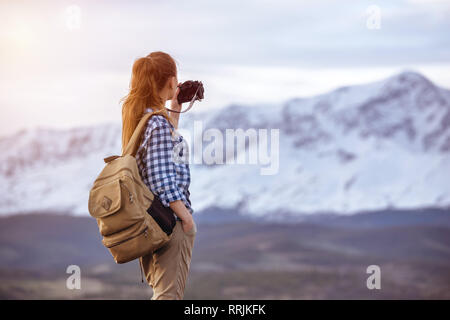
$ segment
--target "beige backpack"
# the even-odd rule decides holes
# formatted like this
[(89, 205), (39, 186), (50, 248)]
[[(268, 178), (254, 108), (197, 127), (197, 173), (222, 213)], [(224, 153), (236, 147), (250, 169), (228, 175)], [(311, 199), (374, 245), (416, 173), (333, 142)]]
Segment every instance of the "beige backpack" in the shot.
[(104, 158), (105, 166), (94, 182), (89, 195), (88, 208), (92, 217), (96, 218), (100, 233), (103, 237), (102, 243), (110, 252), (117, 263), (125, 263), (154, 251), (170, 240), (171, 236), (166, 234), (147, 211), (155, 197), (141, 179), (135, 157), (141, 134), (148, 120), (152, 114), (147, 112), (141, 119), (122, 155)]

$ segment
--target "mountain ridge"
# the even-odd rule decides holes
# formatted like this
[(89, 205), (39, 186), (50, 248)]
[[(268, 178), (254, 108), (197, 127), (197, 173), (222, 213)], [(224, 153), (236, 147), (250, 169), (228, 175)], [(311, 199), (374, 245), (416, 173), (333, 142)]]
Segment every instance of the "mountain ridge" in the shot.
[[(264, 216), (270, 212), (285, 211), (302, 214), (325, 211), (352, 214), (360, 211), (390, 208), (447, 207), (450, 203), (450, 90), (438, 87), (419, 73), (408, 71), (371, 83), (338, 88), (330, 92), (307, 98), (294, 98), (262, 108), (235, 104), (207, 113), (187, 113), (180, 122), (182, 133), (191, 135), (191, 144), (203, 140), (205, 130), (215, 128), (222, 132), (229, 128), (280, 129), (279, 171), (275, 176), (264, 177), (259, 174), (260, 165), (192, 165), (192, 178), (191, 191), (194, 210), (199, 211), (214, 206), (225, 209), (238, 207), (256, 217)], [(3, 182), (0, 188), (0, 214), (39, 210), (63, 209), (76, 214), (87, 214), (87, 197), (91, 184), (103, 166), (103, 158), (120, 152), (120, 126), (112, 123), (61, 130), (40, 128), (20, 131), (15, 135), (0, 138), (0, 148), (5, 151), (0, 157), (0, 178)], [(244, 153), (256, 150), (256, 146), (248, 142), (238, 152)], [(193, 127), (196, 120), (201, 122), (204, 130), (196, 135)]]

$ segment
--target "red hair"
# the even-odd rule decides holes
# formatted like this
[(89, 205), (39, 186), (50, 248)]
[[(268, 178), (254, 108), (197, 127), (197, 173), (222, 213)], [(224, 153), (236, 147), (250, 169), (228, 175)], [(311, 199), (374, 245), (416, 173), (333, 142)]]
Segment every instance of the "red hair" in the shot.
[(145, 57), (139, 58), (133, 63), (129, 92), (121, 101), (123, 101), (122, 112), (122, 153), (125, 148), (144, 113), (146, 107), (151, 107), (155, 114), (162, 114), (169, 122), (171, 120), (165, 108), (165, 103), (159, 94), (166, 84), (169, 78), (173, 76), (177, 76), (177, 69), (175, 60), (168, 54), (160, 51), (156, 51), (151, 53)]

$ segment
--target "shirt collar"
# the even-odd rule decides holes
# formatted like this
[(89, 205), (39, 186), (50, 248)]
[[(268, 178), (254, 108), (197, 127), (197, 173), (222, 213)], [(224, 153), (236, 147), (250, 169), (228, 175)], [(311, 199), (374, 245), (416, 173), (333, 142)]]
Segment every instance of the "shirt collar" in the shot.
[[(170, 126), (173, 130), (172, 134), (176, 133), (177, 134), (179, 135), (178, 131), (176, 131), (178, 130), (174, 128), (172, 124), (168, 121), (168, 122)], [(144, 109), (144, 114), (149, 112), (153, 112), (153, 109), (149, 107), (148, 107)]]

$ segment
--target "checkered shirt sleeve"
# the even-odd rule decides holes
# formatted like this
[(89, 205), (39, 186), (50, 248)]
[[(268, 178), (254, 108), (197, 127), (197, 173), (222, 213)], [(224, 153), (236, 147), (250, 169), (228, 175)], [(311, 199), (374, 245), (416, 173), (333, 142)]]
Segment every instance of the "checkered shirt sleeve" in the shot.
[(189, 165), (185, 163), (179, 163), (174, 161), (174, 149), (176, 144), (181, 142), (183, 138), (178, 135), (178, 140), (173, 141), (171, 129), (174, 130), (163, 116), (157, 115), (151, 118), (148, 122), (144, 134), (143, 141), (137, 153), (137, 163), (143, 180), (154, 194), (158, 195), (163, 205), (168, 207), (171, 201), (182, 200), (190, 212), (193, 213), (190, 202), (186, 196), (189, 193), (188, 188), (190, 181)]

